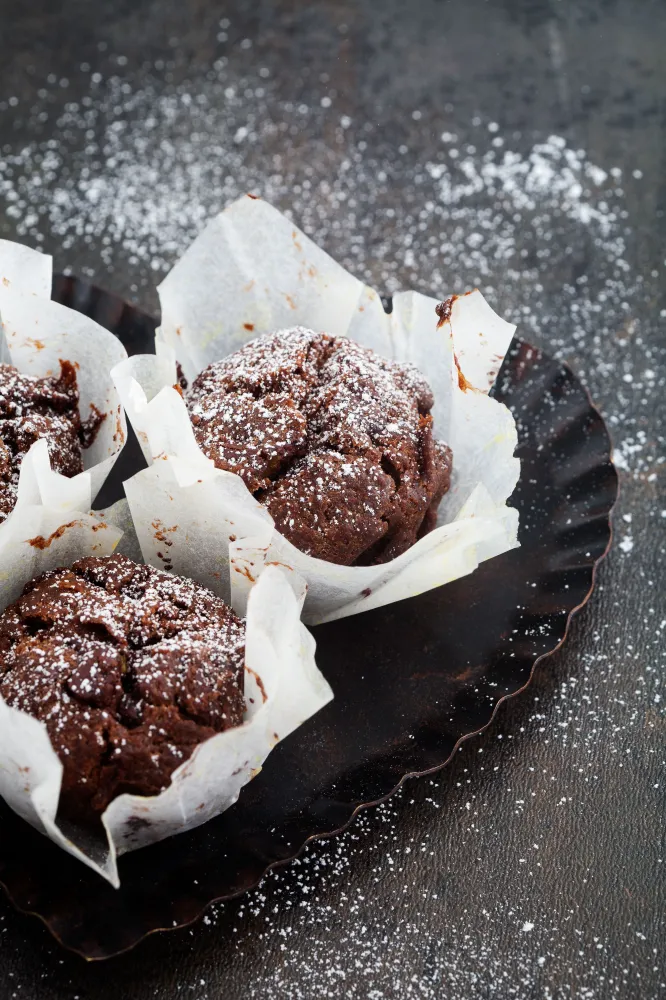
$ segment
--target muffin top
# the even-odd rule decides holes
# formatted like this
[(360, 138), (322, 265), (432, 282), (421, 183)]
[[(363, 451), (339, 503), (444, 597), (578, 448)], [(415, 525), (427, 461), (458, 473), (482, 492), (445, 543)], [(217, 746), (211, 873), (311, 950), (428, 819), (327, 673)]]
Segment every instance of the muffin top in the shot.
[(40, 438), (46, 439), (52, 468), (63, 475), (73, 476), (83, 471), (81, 449), (85, 436), (78, 410), (79, 395), (75, 368), (69, 361), (61, 361), (60, 375), (40, 378), (22, 374), (12, 365), (0, 364), (0, 523), (6, 518), (16, 504), (20, 465), (32, 444)]
[(20, 598), (0, 615), (0, 693), (8, 704), (42, 720), (64, 767), (60, 814), (79, 822), (92, 824), (119, 793), (156, 794), (168, 785), (171, 774), (206, 738), (243, 722), (244, 624), (216, 595), (190, 581), (116, 555), (109, 557), (80, 559), (69, 568), (54, 570), (29, 583)]
[(447, 446), (433, 438), (431, 408), (434, 400), (426, 378), (411, 365), (388, 360), (348, 339), (296, 327), (253, 340), (237, 352), (201, 371), (185, 396), (198, 445), (217, 467), (238, 474), (255, 497), (267, 507), (279, 531), (303, 552), (342, 565), (383, 563), (402, 553), (435, 525), (437, 506), (450, 485), (451, 453)]

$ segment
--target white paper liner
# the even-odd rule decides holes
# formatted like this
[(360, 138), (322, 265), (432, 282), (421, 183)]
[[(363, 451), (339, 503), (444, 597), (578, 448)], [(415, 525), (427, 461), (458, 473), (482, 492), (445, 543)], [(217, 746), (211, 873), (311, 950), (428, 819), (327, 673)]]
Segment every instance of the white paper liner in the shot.
[[(227, 576), (226, 566), (232, 562), (230, 600), (241, 614), (248, 589), (266, 561), (291, 565), (308, 582), (304, 621), (320, 623), (413, 596), (472, 572), (478, 563), (517, 546), (518, 511), (506, 505), (519, 476), (519, 462), (514, 456), (517, 438), (514, 419), (506, 406), (487, 396), (516, 329), (495, 314), (478, 290), (453, 299), (446, 322), (437, 321), (436, 300), (411, 291), (394, 296), (392, 314), (386, 314), (377, 293), (354, 278), (268, 203), (247, 196), (234, 203), (210, 222), (159, 287), (163, 323), (156, 336), (156, 355), (135, 356), (112, 371), (118, 391), (150, 466), (124, 485), (146, 559), (158, 567), (167, 559), (175, 572), (188, 574), (196, 568), (209, 580)], [(453, 452), (453, 482), (439, 509), (438, 527), (398, 558), (381, 566), (343, 567), (304, 555), (274, 529), (272, 520), (236, 476), (216, 469), (196, 445), (184, 401), (174, 388), (177, 358), (190, 382), (206, 365), (231, 353), (257, 335), (298, 325), (353, 339), (383, 355), (414, 364), (427, 376), (435, 397), (433, 412), (435, 435), (449, 444)]]
[[(61, 359), (69, 361), (76, 367), (79, 393), (79, 412), (84, 422), (92, 415), (91, 403), (105, 416), (92, 444), (82, 452), (84, 471), (77, 479), (87, 483), (88, 503), (80, 505), (81, 509), (90, 507), (103, 483), (109, 474), (126, 440), (126, 423), (118, 395), (110, 374), (112, 367), (127, 358), (126, 350), (115, 336), (84, 315), (51, 300), (52, 258), (28, 247), (0, 239), (0, 362), (12, 364), (23, 374), (34, 376), (59, 375)], [(22, 475), (19, 487), (19, 503), (29, 502), (22, 492), (25, 485)], [(73, 489), (85, 489), (81, 484)]]
[[(149, 797), (122, 794), (111, 803), (102, 817), (108, 840), (98, 839), (56, 819), (63, 767), (50, 743), (45, 725), (25, 713), (10, 707), (0, 696), (0, 794), (15, 811), (52, 840), (118, 887), (117, 859), (121, 854), (196, 827), (233, 805), (242, 787), (257, 774), (271, 749), (329, 701), (333, 693), (314, 663), (315, 641), (300, 622), (305, 587), (294, 572), (268, 565), (248, 597), (246, 619), (245, 713), (243, 725), (217, 735), (198, 746), (190, 757), (173, 773), (170, 784), (161, 794)], [(22, 590), (27, 581), (51, 568), (68, 565), (86, 555), (109, 555), (117, 546), (122, 532), (105, 518), (71, 511), (65, 524), (60, 512), (26, 504), (12, 513), (12, 541), (8, 546), (6, 536), (0, 540), (0, 560), (6, 579), (0, 609)], [(122, 502), (106, 512), (129, 525), (126, 505)], [(125, 549), (133, 552), (135, 543), (130, 536)], [(203, 582), (195, 572), (193, 579)]]

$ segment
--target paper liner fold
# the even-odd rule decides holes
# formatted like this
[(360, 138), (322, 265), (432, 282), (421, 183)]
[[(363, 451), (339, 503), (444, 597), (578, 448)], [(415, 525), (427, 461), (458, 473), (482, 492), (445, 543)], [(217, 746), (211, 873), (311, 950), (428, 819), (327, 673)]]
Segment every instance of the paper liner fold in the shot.
[[(421, 593), (472, 571), (482, 561), (517, 545), (518, 514), (506, 503), (519, 477), (519, 462), (514, 456), (517, 439), (514, 419), (507, 408), (488, 395), (516, 328), (496, 315), (478, 291), (452, 298), (437, 313), (437, 300), (412, 292), (396, 294), (391, 314), (385, 313), (378, 295), (347, 272), (278, 211), (260, 199), (245, 197), (234, 203), (210, 222), (159, 287), (163, 322), (156, 336), (156, 355), (133, 357), (113, 370), (116, 386), (150, 466), (125, 484), (129, 505), (148, 562), (186, 574), (197, 565), (208, 579), (225, 578), (230, 564), (230, 600), (242, 614), (248, 588), (268, 561), (292, 566), (308, 582), (304, 621), (324, 622)], [(237, 476), (215, 469), (195, 441), (184, 401), (175, 386), (177, 360), (190, 381), (208, 364), (231, 353), (256, 336), (298, 325), (353, 339), (383, 355), (415, 364), (428, 378), (435, 397), (433, 413), (435, 435), (449, 444), (453, 452), (452, 487), (440, 506), (437, 528), (397, 559), (378, 567), (343, 567), (304, 555), (275, 530), (267, 512), (255, 501)]]

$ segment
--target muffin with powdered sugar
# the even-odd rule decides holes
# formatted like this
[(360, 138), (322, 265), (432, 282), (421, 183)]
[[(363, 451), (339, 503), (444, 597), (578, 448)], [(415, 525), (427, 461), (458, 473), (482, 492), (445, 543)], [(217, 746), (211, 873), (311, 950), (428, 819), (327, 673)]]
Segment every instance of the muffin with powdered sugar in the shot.
[(348, 339), (296, 327), (253, 340), (237, 352), (203, 369), (185, 395), (198, 445), (217, 467), (238, 474), (252, 493), (269, 511), (279, 531), (304, 553), (342, 565), (382, 564), (401, 554), (435, 526), (438, 504), (450, 485), (452, 457), (450, 449), (433, 435), (431, 410), (434, 399), (425, 377), (412, 365), (388, 360)]

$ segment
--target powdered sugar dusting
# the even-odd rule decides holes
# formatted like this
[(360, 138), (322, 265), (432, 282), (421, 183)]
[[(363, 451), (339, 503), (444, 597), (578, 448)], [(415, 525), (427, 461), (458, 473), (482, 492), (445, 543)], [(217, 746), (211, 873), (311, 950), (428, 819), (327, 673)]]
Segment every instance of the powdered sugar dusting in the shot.
[[(255, 191), (292, 215), (306, 232), (360, 277), (388, 293), (407, 286), (441, 296), (477, 285), (500, 312), (519, 324), (522, 334), (537, 341), (548, 331), (548, 346), (575, 362), (593, 388), (611, 373), (605, 342), (611, 336), (621, 348), (619, 362), (629, 380), (612, 419), (619, 443), (625, 438), (640, 446), (631, 425), (619, 416), (629, 394), (643, 393), (647, 400), (662, 388), (631, 312), (630, 299), (647, 283), (644, 275), (632, 273), (627, 257), (628, 229), (623, 170), (612, 164), (598, 165), (559, 135), (545, 136), (528, 145), (523, 136), (503, 135), (477, 116), (456, 132), (442, 132), (436, 154), (416, 164), (406, 144), (395, 151), (367, 138), (369, 126), (337, 113), (333, 104), (311, 106), (276, 100), (276, 83), (261, 66), (255, 78), (238, 79), (220, 58), (196, 88), (146, 79), (139, 90), (120, 77), (91, 74), (89, 94), (54, 111), (47, 100), (30, 110), (35, 119), (52, 116), (51, 134), (59, 136), (0, 151), (0, 193), (17, 234), (55, 252), (59, 263), (95, 276), (85, 260), (100, 259), (97, 276), (107, 281), (115, 269), (136, 271), (138, 279), (125, 290), (155, 303), (153, 287), (212, 215), (245, 191)], [(312, 138), (309, 156), (290, 155), (287, 141), (307, 129)], [(562, 295), (554, 302), (545, 294), (544, 275), (551, 287), (561, 272)], [(585, 263), (588, 242), (604, 265), (590, 274)], [(403, 193), (402, 209), (397, 213), (392, 193), (398, 186)], [(334, 145), (316, 138), (325, 127)], [(638, 475), (643, 460), (637, 457), (630, 470)], [(663, 455), (651, 454), (645, 461), (663, 463)]]
[(434, 398), (424, 377), (413, 366), (383, 358), (350, 340), (296, 327), (250, 341), (242, 349), (201, 371), (186, 396), (197, 442), (216, 466), (241, 476), (249, 490), (267, 507), (280, 533), (305, 553), (343, 565), (382, 563), (399, 555), (435, 526), (438, 504), (450, 485), (451, 449), (433, 438), (431, 409)]
[[(0, 191), (19, 233), (55, 252), (58, 261), (155, 306), (153, 287), (211, 215), (247, 189), (286, 209), (315, 240), (360, 277), (386, 292), (410, 287), (441, 296), (478, 285), (498, 311), (519, 324), (519, 334), (570, 361), (605, 405), (623, 483), (623, 512), (647, 508), (648, 516), (618, 525), (620, 538), (631, 535), (633, 549), (602, 570), (595, 600), (571, 632), (565, 655), (550, 659), (527, 694), (505, 709), (486, 736), (468, 743), (441, 777), (410, 784), (387, 804), (358, 818), (346, 835), (308, 848), (299, 860), (238, 901), (210, 909), (201, 926), (171, 939), (179, 993), (201, 1000), (217, 997), (221, 962), (241, 971), (238, 997), (308, 1000), (311, 996), (477, 1000), (478, 996), (591, 1000), (663, 993), (663, 919), (651, 906), (663, 868), (662, 783), (645, 779), (662, 771), (666, 610), (652, 559), (662, 559), (666, 508), (660, 490), (666, 446), (653, 415), (664, 399), (663, 357), (656, 332), (666, 317), (655, 302), (664, 256), (639, 273), (626, 191), (645, 182), (613, 155), (597, 164), (570, 137), (519, 133), (479, 115), (417, 142), (358, 119), (326, 89), (321, 100), (285, 101), (266, 66), (240, 77), (221, 58), (194, 84), (92, 78), (85, 100), (54, 111), (46, 97), (29, 110), (32, 140), (5, 148), (0, 157)], [(641, 852), (644, 881), (637, 887), (626, 878), (628, 852)], [(620, 782), (631, 809), (618, 816), (613, 788)], [(429, 114), (416, 106), (411, 116), (417, 128)], [(621, 914), (610, 926), (603, 911), (609, 904)], [(608, 897), (608, 870), (616, 872), (612, 898)], [(594, 828), (594, 844), (588, 848), (584, 833)]]
[(241, 621), (217, 597), (190, 581), (117, 556), (81, 559), (69, 569), (54, 570), (28, 585), (23, 596), (0, 615), (0, 693), (7, 703), (45, 722), (52, 743), (64, 765), (61, 807), (71, 819), (91, 823), (121, 791), (133, 790), (138, 794), (156, 794), (166, 786), (174, 769), (190, 756), (194, 747), (216, 733), (241, 723), (243, 716), (243, 670), (245, 635)]

